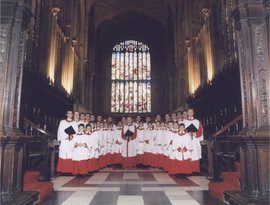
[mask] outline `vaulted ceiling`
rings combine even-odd
[[[173,7],[173,2],[175,1],[169,0],[146,0],[148,1],[142,0],[99,0],[94,4],[95,10],[95,28],[97,29],[99,25],[103,22],[107,20],[113,19],[116,16],[118,16],[124,13],[135,11],[142,13],[160,22],[163,26],[165,29],[167,26],[167,22],[169,18],[170,14],[171,10],[172,11],[171,7]]]
[[[166,36],[170,28],[171,8],[168,0],[151,0],[147,1],[141,0],[98,0],[93,6],[92,10],[94,18],[92,31],[95,31],[94,35],[98,37],[103,43],[109,44],[113,44],[117,43],[122,40],[131,39],[135,39],[143,41],[150,45],[154,45],[158,42],[166,41]]]

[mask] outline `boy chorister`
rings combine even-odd
[[[147,129],[148,127],[148,123],[151,123],[151,117],[150,116],[146,116],[145,119],[144,128]]]
[[[98,168],[97,163],[98,163],[96,158],[95,157],[98,147],[98,141],[97,136],[92,130],[92,128],[90,124],[87,124],[86,127],[85,134],[87,138],[89,151],[87,164],[88,172],[92,172],[98,170]]]
[[[158,165],[160,165],[158,166],[164,169],[165,165],[164,167],[167,157],[168,157],[167,152],[166,145],[167,147],[167,128],[165,123],[163,122],[162,121],[160,128],[160,135],[162,140],[161,141],[161,151],[159,163]]]
[[[121,121],[119,121],[114,131],[113,132],[113,143],[112,147],[113,153],[113,160],[114,164],[118,164],[122,163],[121,149],[122,139],[121,135],[122,133],[123,125]]]
[[[116,128],[116,126],[114,122],[112,117],[110,115],[107,119],[107,121],[109,125],[109,127],[113,129],[114,131]]]
[[[165,119],[165,123],[169,123],[171,119],[170,120],[170,115],[168,113],[164,115],[166,116],[164,117]]]
[[[170,132],[169,139],[170,140],[169,147],[169,159],[167,163],[167,170],[169,174],[173,174],[174,164],[176,159],[175,158],[175,154],[173,148],[173,143],[178,134],[179,130],[179,126],[178,123],[174,122],[172,122],[173,124],[172,128]]]
[[[172,121],[168,114],[165,116],[166,124],[161,121],[161,116],[157,114],[155,124],[150,122],[151,118],[147,115],[145,124],[138,115],[134,124],[131,117],[123,117],[116,127],[110,116],[107,121],[102,122],[102,118],[99,114],[97,123],[94,122],[94,116],[87,113],[85,118],[84,113],[74,112],[74,117],[72,111],[68,111],[66,115],[66,119],[61,121],[58,130],[58,139],[61,143],[59,149],[59,158],[57,168],[57,172],[68,173],[72,173],[76,175],[84,175],[88,173],[99,169],[111,164],[122,164],[123,168],[133,167],[139,164],[162,168],[170,174],[187,174],[200,171],[200,166],[199,161],[201,157],[201,147],[200,143],[203,139],[203,131],[201,123],[196,119],[194,119],[194,112],[192,108],[182,113],[172,114]]]
[[[108,164],[112,164],[114,163],[113,155],[114,151],[113,153],[114,136],[113,137],[114,131],[113,133],[114,129],[114,124],[112,123],[108,123],[107,139],[107,152],[108,160]]]
[[[167,127],[165,137],[165,142],[163,146],[163,148],[164,152],[163,152],[166,157],[165,162],[163,164],[163,169],[166,171],[168,171],[171,160],[175,159],[174,158],[174,154],[172,150],[172,142],[174,135],[173,131],[174,127],[174,123],[171,121],[170,120],[167,124]]]
[[[85,113],[85,118],[84,123],[86,127],[87,123],[88,125],[90,121],[90,113]]]
[[[109,162],[108,153],[108,140],[110,132],[108,126],[109,125],[105,122],[106,123],[100,123],[100,130],[98,131],[99,133],[99,139],[100,151],[99,164],[100,168],[103,168],[107,166]]]
[[[72,159],[74,163],[73,164],[73,170],[72,174],[77,175],[86,175],[88,172],[88,167],[87,162],[89,158],[89,150],[90,152],[89,140],[88,136],[84,133],[85,129],[84,124],[80,124],[78,128],[78,132],[74,137],[72,141],[73,147],[74,150]]]
[[[80,113],[80,117],[79,124],[83,124],[85,126],[87,124],[89,124],[85,122],[85,114],[84,113]]]
[[[179,124],[182,123],[183,120],[181,111],[178,111],[177,114],[177,121]]]
[[[153,127],[151,122],[148,122],[147,125],[147,127],[144,132],[144,160],[143,158],[144,163],[143,164],[148,166],[149,165],[151,164],[152,154],[152,147],[153,135],[154,137],[153,132]]]
[[[192,173],[192,170],[191,170],[189,165],[191,156],[190,157],[191,142],[191,138],[189,134],[185,132],[185,126],[182,122],[179,126],[179,131],[173,140],[172,147],[173,150],[175,155],[175,159],[173,167],[171,168],[171,172],[169,173],[176,174],[188,174]]]
[[[174,123],[177,122],[177,117],[176,113],[172,113],[171,115],[171,119]]]
[[[153,166],[158,168],[161,167],[163,161],[162,160],[163,151],[164,137],[165,133],[164,132],[164,125],[161,125],[163,124],[159,122],[161,121],[157,121],[156,123],[155,134],[155,155],[156,153],[155,160],[153,162]]]
[[[93,124],[91,136],[95,142],[96,149],[94,150],[90,150],[93,152],[94,156],[92,159],[93,162],[92,166],[93,164],[93,168],[96,172],[100,167],[99,166],[100,148],[99,143],[100,143],[99,138],[99,131],[97,131],[96,125],[92,123]]]

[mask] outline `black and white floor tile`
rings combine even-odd
[[[47,199],[40,203],[40,205],[222,205],[223,203],[219,201],[208,193],[208,180],[203,176],[194,176],[179,178],[169,175],[161,170],[153,168],[145,169],[125,169],[105,168],[96,173],[92,176],[83,177],[63,176],[59,176],[53,181],[55,190]]]

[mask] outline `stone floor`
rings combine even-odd
[[[106,168],[96,173],[92,176],[83,177],[63,176],[57,177],[53,182],[55,191],[44,201],[38,204],[43,205],[221,205],[224,204],[208,193],[208,180],[203,176],[194,176],[179,178],[168,174],[159,169],[152,168],[146,169],[128,169]]]

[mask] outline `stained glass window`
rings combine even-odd
[[[111,112],[116,113],[144,113],[151,112],[151,67],[150,54],[149,47],[141,42],[133,40],[128,40],[118,44],[114,46],[112,56],[112,66],[111,64],[112,71],[111,75],[112,79],[111,90]]]

